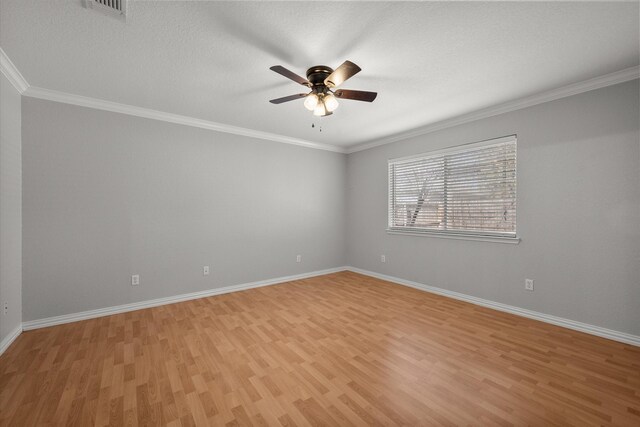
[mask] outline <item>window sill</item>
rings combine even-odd
[[[483,236],[479,235],[468,235],[452,234],[422,231],[410,231],[387,229],[387,234],[400,235],[405,235],[427,237],[431,237],[448,239],[477,241],[510,244],[520,244],[520,237]]]

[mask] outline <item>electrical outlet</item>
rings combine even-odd
[[[386,255],[381,255],[381,261],[382,263],[386,263]]]
[[[203,269],[203,275],[206,276],[210,274],[210,270],[209,266],[204,266]]]
[[[529,291],[534,291],[534,280],[532,279],[525,279],[525,289]]]
[[[302,258],[302,257],[299,253],[296,258],[296,262],[299,263],[301,262]]]
[[[8,313],[8,304],[6,301],[3,306],[3,311],[4,315],[7,315]]]
[[[132,286],[136,286],[140,284],[140,276],[136,274],[131,276],[131,284]]]

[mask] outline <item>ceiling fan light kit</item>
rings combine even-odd
[[[304,107],[310,111],[312,111],[314,116],[325,116],[330,115],[338,108],[339,104],[337,98],[371,102],[376,98],[377,92],[371,92],[339,89],[334,92],[335,88],[354,75],[361,71],[360,67],[350,61],[346,61],[335,70],[327,66],[322,65],[310,67],[306,72],[307,80],[302,77],[279,65],[271,67],[270,69],[298,83],[311,89],[310,93],[303,93],[270,100],[271,103],[278,104],[290,101],[304,97]]]

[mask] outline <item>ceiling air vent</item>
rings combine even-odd
[[[126,6],[127,0],[83,0],[85,7],[91,9],[116,17],[120,19],[125,20],[126,16]]]

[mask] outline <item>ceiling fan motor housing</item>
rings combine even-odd
[[[325,85],[324,81],[334,70],[327,66],[321,65],[317,65],[309,68],[306,73],[308,81],[311,83],[311,87],[314,92],[319,93],[324,93],[328,89]]]
[[[291,71],[280,65],[270,67],[271,70],[297,83],[310,89],[312,93],[301,93],[270,100],[271,104],[279,104],[303,98],[305,98],[305,107],[315,112],[316,108],[319,104],[325,107],[325,115],[329,115],[338,105],[336,98],[368,102],[371,102],[375,100],[377,93],[364,91],[341,89],[334,90],[344,82],[362,70],[361,68],[349,60],[345,61],[335,70],[330,67],[323,65],[318,65],[310,67],[306,73],[307,79]]]

